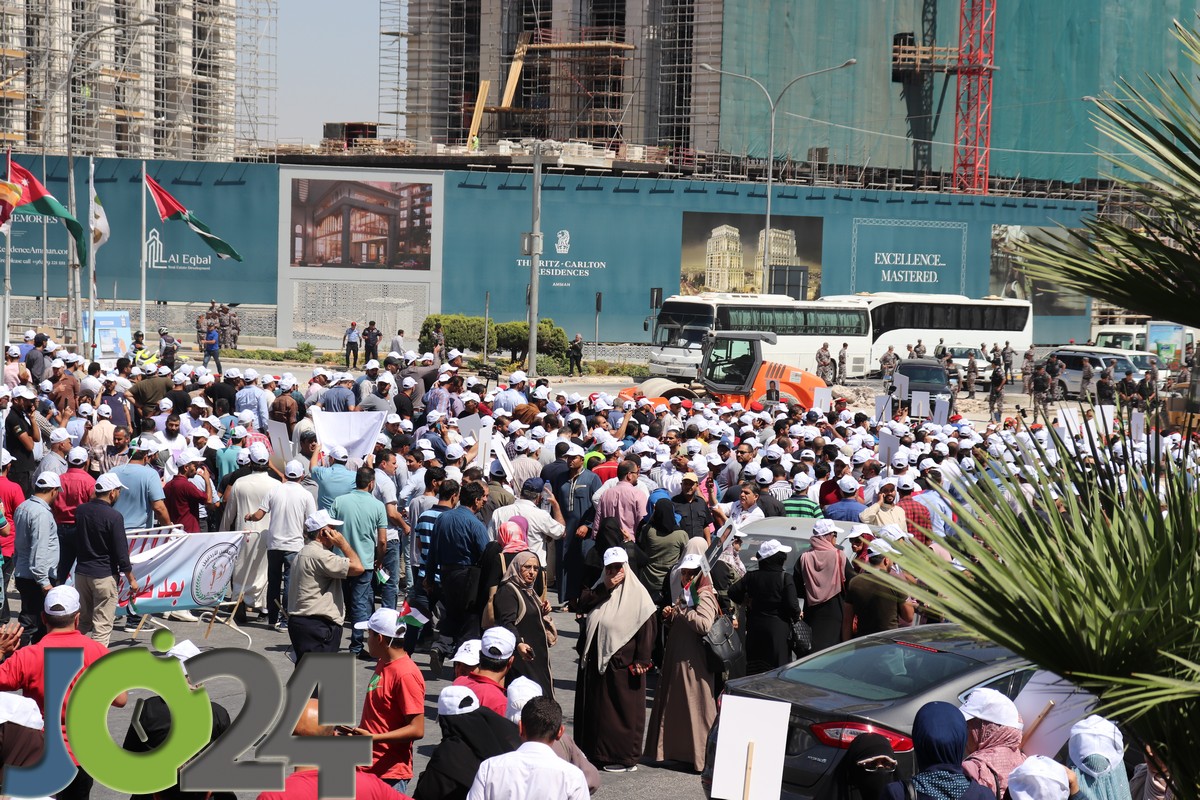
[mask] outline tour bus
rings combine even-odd
[[[835,368],[838,352],[843,344],[849,344],[847,377],[861,377],[870,369],[870,325],[867,307],[859,300],[838,303],[825,300],[798,301],[786,295],[739,293],[703,293],[698,295],[674,295],[665,300],[653,321],[653,348],[649,361],[650,376],[683,381],[694,380],[701,361],[703,338],[709,331],[768,331],[776,334],[776,344],[764,346],[763,357],[816,372],[816,351],[827,342]]]
[[[1095,346],[1126,350],[1147,350],[1146,343],[1147,324],[1138,325],[1106,325],[1098,326],[1093,329],[1093,338]],[[1197,329],[1185,327],[1186,344],[1194,346]]]
[[[900,357],[907,355],[907,345],[922,341],[931,357],[940,338],[947,347],[983,347],[989,354],[993,343],[1003,348],[1006,341],[1015,350],[1018,363],[1033,340],[1033,323],[1032,304],[1026,300],[990,296],[975,300],[961,295],[878,292],[825,297],[820,301],[840,304],[859,302],[869,310],[870,363],[867,368],[872,372],[879,370],[879,359],[891,345]]]

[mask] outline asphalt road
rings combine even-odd
[[[642,764],[636,772],[619,774],[602,773],[602,787],[593,797],[635,800],[661,800],[703,797],[698,775],[661,766]],[[563,707],[569,731],[574,728],[573,711],[576,670],[575,645],[579,631],[572,614],[560,613],[554,615],[561,636],[551,652],[556,697]],[[440,739],[440,731],[436,719],[436,703],[439,691],[449,684],[448,680],[430,680],[427,654],[419,653],[413,657],[426,678],[426,736],[417,745],[414,766],[418,777]],[[289,644],[287,634],[268,629],[264,620],[261,624],[253,621],[241,628],[251,636],[250,649],[266,655],[283,684],[292,675],[293,665],[286,655]],[[220,625],[214,626],[210,636],[204,639],[207,624],[166,622],[179,640],[190,639],[203,650],[222,647],[246,648],[247,643],[244,637]],[[230,678],[217,678],[206,684],[211,699],[222,705],[236,718],[244,703],[244,692],[240,683]],[[111,709],[108,728],[118,744],[124,740],[136,698],[151,696],[147,691],[135,690],[130,693],[130,701],[126,709]],[[360,708],[373,667],[370,663],[355,661],[355,687],[356,707]],[[127,634],[115,631],[110,647],[116,649],[133,646],[149,646],[148,625],[136,642]],[[91,795],[98,800],[112,800],[129,797],[97,785]],[[239,793],[238,798],[253,798],[253,793]],[[342,643],[348,640],[348,629]]]

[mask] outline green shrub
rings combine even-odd
[[[524,321],[513,321],[496,325],[497,342],[496,349],[509,351],[511,360],[521,362],[525,361],[529,332],[528,323]],[[565,359],[568,344],[565,331],[560,327],[555,326],[552,319],[540,319],[538,327],[538,354],[550,355],[557,359]]]
[[[546,354],[539,354],[537,358],[537,373],[539,377],[545,377],[561,375],[565,375],[568,369],[568,363],[563,359]]]
[[[433,333],[435,325],[440,322],[443,326],[443,334],[447,348],[455,348],[477,352],[482,352],[484,348],[484,317],[472,317],[459,314],[428,315],[423,322],[419,335],[418,344],[421,352],[433,352]],[[496,351],[496,324],[494,320],[488,320],[488,344],[491,351]]]
[[[300,357],[298,360],[308,361],[312,361],[316,354],[316,349],[314,345],[308,342],[299,342],[296,347],[296,351]]]

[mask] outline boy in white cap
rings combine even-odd
[[[505,691],[505,678],[512,663],[517,644],[515,634],[506,628],[492,627],[483,632],[480,642],[479,664],[469,675],[455,679],[454,685],[470,688],[479,699],[482,705],[504,717],[507,706],[507,697]]]
[[[364,698],[361,719],[355,734],[373,736],[372,764],[367,771],[378,776],[399,792],[405,793],[413,776],[413,743],[424,737],[424,716],[425,682],[420,670],[405,651],[404,645],[406,626],[396,609],[381,608],[375,611],[368,620],[354,624],[357,629],[367,631],[366,650],[378,662]]]

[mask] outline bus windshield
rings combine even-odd
[[[664,303],[656,319],[654,338],[654,343],[660,346],[688,347],[701,345],[705,333],[712,328],[714,321],[714,313],[712,307],[705,304],[670,301]]]
[[[1141,349],[1144,345],[1144,334],[1136,334],[1132,332],[1108,331],[1099,333],[1096,340],[1096,346],[1117,349]]]

